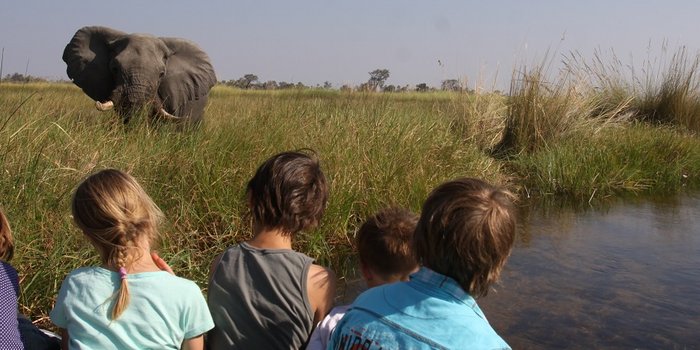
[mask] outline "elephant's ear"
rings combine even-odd
[[[127,34],[107,27],[92,26],[79,29],[64,49],[63,58],[67,65],[67,76],[88,95],[94,100],[104,102],[109,99],[114,86],[114,80],[108,66],[112,56],[109,43]]]
[[[172,99],[176,99],[181,96],[190,101],[197,100],[201,97],[206,96],[211,88],[216,84],[216,76],[213,67],[207,54],[192,42],[178,38],[161,38],[171,52],[167,60],[166,73],[162,80],[159,90],[161,97],[168,96]],[[175,109],[180,107],[187,101],[174,101],[170,101]],[[166,101],[166,105],[171,104]]]

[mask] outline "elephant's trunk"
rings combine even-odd
[[[103,103],[99,101],[95,101],[95,105],[98,110],[101,111],[105,111],[113,109],[114,105],[113,101],[109,100],[107,102]]]

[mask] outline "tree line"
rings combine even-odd
[[[45,79],[44,78],[36,77],[30,75],[26,75],[18,73],[15,73],[11,74],[7,74],[4,78],[0,78],[1,81],[6,82],[20,83],[41,82],[45,82],[49,81]]]
[[[420,83],[413,85],[400,85],[386,84],[390,74],[389,69],[376,69],[368,73],[370,77],[367,81],[357,86],[351,86],[346,84],[339,87],[339,90],[344,91],[400,92],[415,91],[420,92],[437,91],[439,88],[432,87],[425,83]],[[298,89],[311,88],[300,82],[292,83],[283,81],[279,82],[273,80],[261,81],[257,75],[253,74],[247,74],[237,79],[219,81],[220,84],[241,89],[254,90],[271,90]],[[472,90],[468,89],[465,83],[457,79],[447,79],[442,81],[439,90],[445,91],[466,92],[472,92]],[[330,82],[327,81],[322,84],[316,85],[315,88],[330,89],[334,88]]]
[[[389,69],[376,69],[368,73],[370,78],[365,82],[357,86],[343,85],[337,88],[342,91],[405,92],[411,91],[424,92],[441,90],[444,91],[467,92],[472,92],[472,90],[467,88],[465,83],[457,79],[447,79],[442,81],[439,88],[432,87],[424,83],[420,83],[413,85],[400,85],[386,84],[390,74]],[[328,81],[315,86],[308,86],[300,82],[290,82],[270,80],[265,81],[261,81],[257,75],[253,74],[247,74],[237,79],[227,80],[223,80],[218,83],[240,89],[253,90],[274,90],[314,88],[333,89],[333,85]],[[48,82],[46,79],[18,73],[8,74],[0,80],[4,82],[22,83],[39,82]]]

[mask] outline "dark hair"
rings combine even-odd
[[[14,246],[13,239],[9,222],[6,217],[3,211],[0,208],[0,260],[5,261],[10,261],[14,254]]]
[[[328,189],[325,176],[321,170],[318,160],[314,153],[308,154],[301,151],[293,151],[276,154],[264,162],[257,170],[253,178],[248,182],[246,194],[250,210],[255,223],[266,228],[278,228],[291,235],[300,231],[316,227],[323,216],[328,198]]]
[[[394,276],[403,279],[418,266],[412,250],[412,241],[415,228],[419,217],[410,211],[402,208],[391,207],[382,210],[365,221],[357,232],[356,244],[360,261],[385,279]]]
[[[422,265],[456,280],[463,289],[475,297],[487,296],[489,287],[497,280],[511,250],[515,239],[516,215],[512,194],[478,179],[463,178],[441,184],[433,190],[424,204],[415,234],[414,247],[417,258]]]

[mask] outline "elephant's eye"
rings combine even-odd
[[[117,63],[115,61],[111,61],[109,65],[109,67],[110,71],[114,74],[118,74],[119,70]]]

